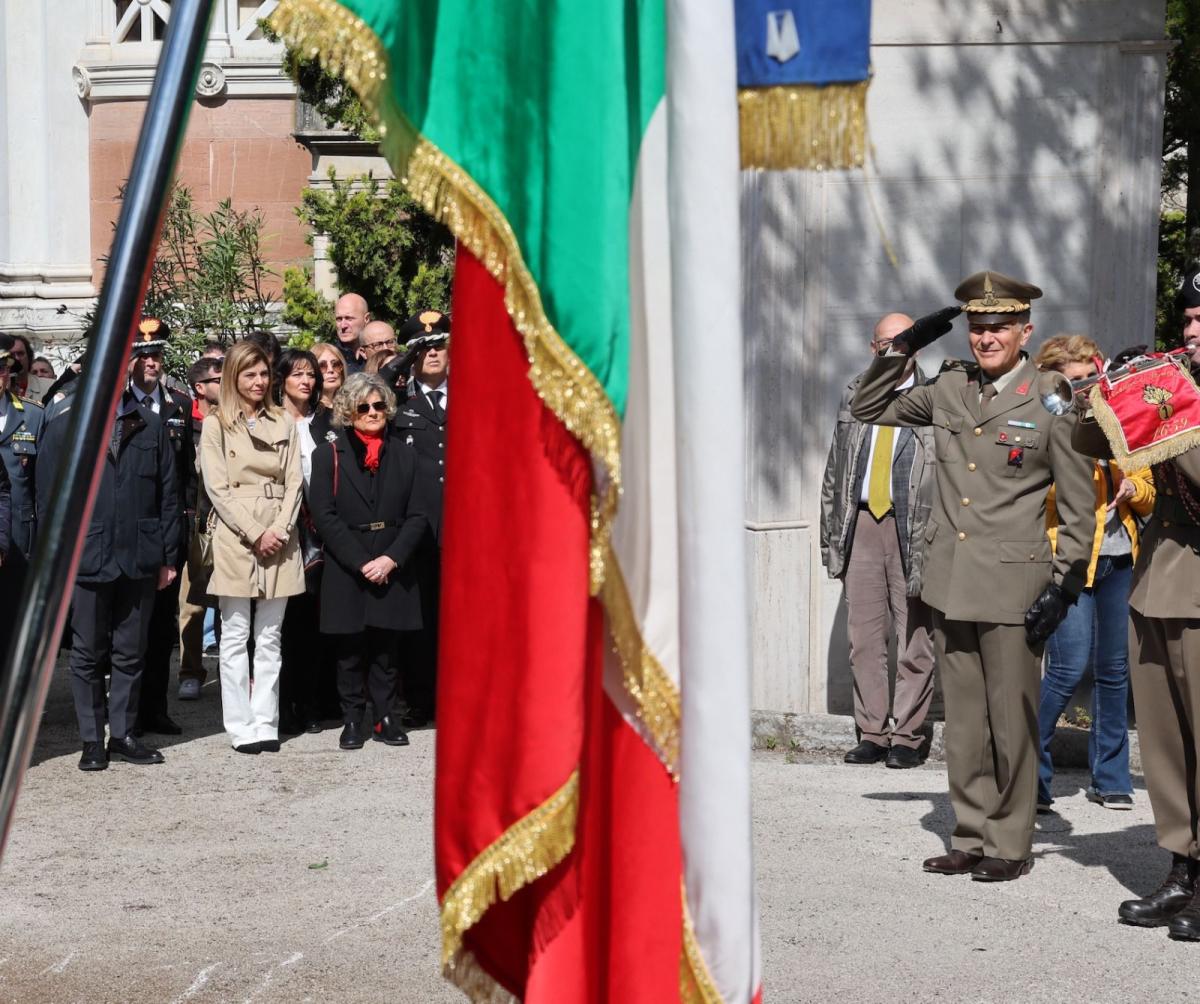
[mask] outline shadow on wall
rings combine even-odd
[[[797,606],[812,600],[813,626],[829,644],[809,644],[807,666],[754,665],[756,674],[826,672],[827,706],[771,710],[830,711],[844,707],[849,690],[844,604],[821,611],[818,527],[821,476],[842,388],[867,362],[871,329],[880,316],[896,309],[918,316],[952,302],[955,285],[972,271],[990,267],[1037,283],[1045,293],[1034,307],[1032,350],[1045,337],[1065,331],[1088,331],[1108,350],[1152,339],[1162,56],[1101,38],[1151,39],[1161,32],[1161,0],[1135,0],[1118,6],[1086,0],[1040,5],[1023,23],[996,33],[994,5],[927,0],[912,5],[923,28],[872,47],[873,81],[869,94],[870,162],[866,171],[743,173],[743,272],[747,399],[747,519],[809,536],[808,597],[795,596]],[[921,356],[924,370],[935,374],[942,359],[967,355],[964,323]],[[997,44],[922,44],[980,36],[985,22]],[[877,12],[880,32],[902,35],[895,16]]]

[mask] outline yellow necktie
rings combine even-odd
[[[881,426],[877,433],[869,476],[868,499],[868,509],[877,521],[881,519],[892,509],[890,485],[894,428],[889,426]]]

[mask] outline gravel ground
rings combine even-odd
[[[200,702],[171,705],[187,734],[164,748],[168,764],[146,769],[118,763],[102,774],[81,774],[69,694],[58,673],[0,874],[0,1001],[363,1001],[438,1002],[464,999],[439,978],[437,913],[432,881],[431,812],[433,732],[419,731],[405,750],[372,743],[356,754],[336,750],[337,731],[290,739],[279,754],[248,757],[230,751],[221,732],[216,684],[210,681]],[[1040,818],[1034,873],[1015,883],[992,885],[922,874],[921,858],[940,851],[950,824],[944,771],[937,765],[904,772],[844,765],[831,757],[757,753],[755,757],[756,827],[766,998],[769,1002],[887,1001],[1182,1000],[1200,996],[1194,976],[1200,948],[1169,942],[1164,932],[1123,928],[1114,921],[1119,900],[1155,886],[1165,868],[1143,789],[1132,813],[1107,812],[1084,801],[1081,774],[1068,772],[1058,779],[1056,815]]]

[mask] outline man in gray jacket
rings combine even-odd
[[[822,559],[830,577],[843,580],[848,615],[847,631],[854,686],[854,711],[861,742],[845,754],[845,763],[870,764],[886,758],[886,767],[901,769],[919,765],[922,730],[932,699],[934,661],[930,611],[920,599],[924,534],[932,503],[933,437],[930,428],[902,429],[865,424],[853,419],[849,407],[862,376],[851,381],[843,395],[822,483],[821,539]],[[887,350],[893,337],[914,323],[905,314],[888,314],[876,325],[870,347],[872,357]],[[897,658],[894,700],[889,702],[888,644],[895,633]],[[912,357],[901,387],[923,384],[927,380]],[[889,729],[889,703],[895,722]]]

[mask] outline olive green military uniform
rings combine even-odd
[[[981,370],[972,362],[951,362],[928,384],[897,392],[906,361],[903,355],[876,358],[860,383],[852,408],[855,418],[868,423],[934,427],[937,493],[927,531],[923,599],[934,611],[935,642],[946,708],[945,742],[950,794],[957,820],[951,847],[972,855],[1024,861],[1030,855],[1036,804],[1038,709],[1041,649],[1032,652],[1026,643],[1023,624],[1026,611],[1053,579],[1074,595],[1083,587],[1094,534],[1093,464],[1070,447],[1075,416],[1052,417],[1041,405],[1035,388],[1036,368],[1027,358],[997,382],[1001,389],[985,403]],[[1044,532],[1046,493],[1056,483],[1061,526],[1056,555]]]
[[[1142,763],[1160,847],[1191,859],[1200,859],[1200,776],[1196,767],[1200,752],[1200,450],[1199,446],[1154,469],[1156,496],[1153,512],[1140,540],[1139,554],[1133,570],[1130,604],[1130,664]],[[1105,459],[1112,455],[1103,433],[1095,422],[1081,420],[1075,438],[1077,450]]]

